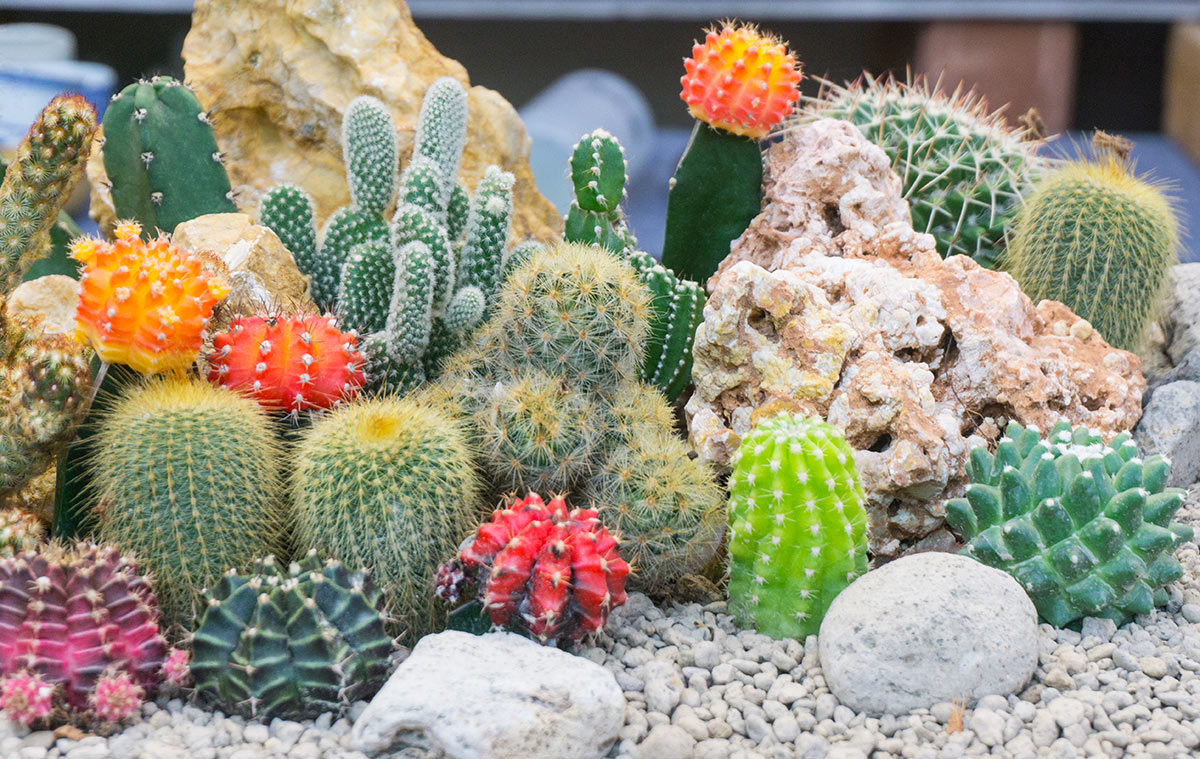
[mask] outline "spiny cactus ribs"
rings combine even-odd
[[[125,718],[141,703],[142,696],[152,696],[162,679],[164,662],[178,655],[170,654],[159,630],[155,595],[132,562],[112,548],[81,544],[69,549],[52,543],[39,552],[31,551],[0,559],[0,686],[0,703],[10,717],[25,724],[55,715],[72,713],[103,722],[116,722]]]
[[[262,405],[270,410],[296,413],[307,410],[326,409],[355,397],[364,382],[363,355],[358,351],[356,332],[340,332],[336,317],[309,314],[240,316],[234,318],[227,331],[215,336],[209,360],[209,380],[234,390],[249,392]]]
[[[569,510],[561,495],[546,503],[534,492],[506,508],[498,510],[454,560],[440,567],[436,578],[438,595],[450,604],[460,601],[467,586],[479,585],[483,604],[493,624],[500,626],[511,625],[529,633],[544,643],[574,642],[603,627],[611,610],[626,601],[624,586],[630,567],[618,554],[616,541],[601,523],[594,509]]]
[[[1073,429],[1064,421],[1055,426],[1044,441],[1036,429],[1011,422],[994,455],[982,447],[972,450],[968,470],[971,481],[965,498],[952,499],[946,503],[947,522],[969,541],[962,552],[988,565],[1007,571],[1025,587],[1043,619],[1058,627],[1087,616],[1111,618],[1120,625],[1168,601],[1164,587],[1184,573],[1173,551],[1194,536],[1192,527],[1171,521],[1183,501],[1183,490],[1166,487],[1170,463],[1158,454],[1143,459],[1127,433],[1117,436],[1108,445],[1085,427]]]

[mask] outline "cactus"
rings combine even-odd
[[[570,159],[570,175],[575,195],[565,221],[565,239],[569,242],[598,245],[614,252],[622,252],[636,247],[636,241],[626,228],[620,204],[625,195],[626,169],[624,150],[616,138],[603,129],[597,129],[581,138],[575,146]]]
[[[165,623],[192,630],[202,589],[213,586],[229,568],[244,568],[257,558],[283,548],[286,521],[281,494],[281,454],[269,417],[253,400],[197,379],[153,380],[119,399],[101,421],[89,465],[101,539],[133,554],[155,576]]]
[[[435,199],[438,209],[448,209],[457,186],[457,175],[467,136],[468,104],[466,91],[458,81],[449,77],[442,77],[432,83],[427,90],[419,112],[413,147],[413,156],[421,156],[432,162],[438,168],[439,189]],[[457,235],[451,235],[451,239],[457,239]]]
[[[690,384],[695,333],[703,318],[707,297],[698,283],[677,278],[672,272],[656,262],[645,252],[632,252],[628,259],[650,292],[652,310],[645,350],[646,356],[641,375],[644,381],[657,387],[669,401],[674,402]]]
[[[115,96],[105,112],[103,123],[104,142],[102,150],[105,171],[112,184],[113,205],[118,218],[137,220],[148,237],[158,230],[171,234],[179,223],[207,214],[236,212],[230,183],[207,115],[193,92],[183,84],[169,77],[160,76],[131,84]]]
[[[920,79],[907,83],[889,78],[876,79],[866,75],[859,82],[843,87],[823,80],[821,93],[808,103],[800,122],[824,118],[845,119],[856,125],[866,138],[883,149],[892,161],[910,206],[914,230],[932,234],[943,257],[956,254],[968,255],[987,268],[996,268],[1003,250],[1005,232],[1021,202],[1045,167],[1045,159],[1038,157],[1039,139],[1023,128],[1010,128],[999,112],[988,112],[986,102],[971,92],[948,94]]]
[[[1138,349],[1165,291],[1178,246],[1178,223],[1170,201],[1159,188],[1133,175],[1131,165],[1109,152],[1095,160],[1069,163],[1040,183],[1015,216],[1003,264],[1035,303],[1045,299],[1059,301],[1090,322],[1112,346],[1133,352]]]
[[[8,296],[20,282],[35,260],[42,257],[49,250],[51,230],[59,220],[60,211],[83,173],[96,127],[95,108],[80,96],[60,96],[53,99],[41,113],[18,148],[12,164],[6,168],[0,190],[0,295]]]
[[[1026,589],[1043,620],[1060,628],[1086,616],[1108,618],[1122,626],[1137,614],[1146,614],[1168,601],[1164,586],[1182,576],[1183,569],[1173,555],[1176,548],[1194,537],[1194,528],[1171,520],[1183,502],[1184,491],[1166,486],[1171,464],[1159,454],[1142,458],[1127,432],[1106,443],[1087,427],[1073,428],[1063,420],[1042,440],[1038,430],[1011,422],[992,455],[982,446],[971,451],[967,472],[970,480],[965,497],[946,502],[947,522],[968,541],[962,553],[1011,574]]]
[[[738,621],[774,638],[803,638],[817,633],[825,613],[836,596],[867,569],[865,496],[854,463],[852,450],[838,430],[822,422],[786,413],[762,421],[745,436],[736,452],[729,487],[730,610]]]
[[[720,29],[709,30],[703,43],[694,44],[692,58],[686,59],[681,94],[696,122],[691,137],[674,175],[669,194],[662,263],[680,276],[702,283],[715,272],[720,262],[729,254],[731,241],[741,235],[761,206],[762,159],[758,142],[791,111],[799,96],[800,67],[783,42],[748,25],[735,27],[727,21]]]
[[[339,331],[336,317],[330,315],[298,314],[290,316],[276,314],[264,316],[235,316],[226,331],[214,337],[208,361],[208,377],[211,382],[239,391],[246,392],[269,411],[285,411],[293,415],[305,410],[326,409],[355,397],[364,383],[363,358],[357,348],[356,334]]]
[[[387,613],[410,642],[437,627],[442,617],[429,595],[436,567],[477,524],[479,485],[464,432],[456,421],[435,404],[416,400],[385,397],[343,406],[318,421],[304,434],[297,447],[291,484],[296,542],[352,566],[368,566],[384,594]]]
[[[45,706],[53,704],[54,710],[101,721],[120,721],[128,712],[123,708],[134,691],[151,697],[162,681],[161,669],[168,656],[168,646],[159,631],[155,595],[133,561],[113,548],[81,543],[71,547],[55,544],[0,560],[0,664],[5,710],[21,721],[53,716]],[[30,687],[31,679],[37,681],[37,693]]]
[[[146,243],[140,239],[141,227],[135,222],[118,223],[113,243],[94,238],[81,238],[72,244],[71,256],[85,264],[76,314],[78,338],[89,341],[102,361],[125,364],[141,373],[178,372],[187,369],[199,355],[214,306],[230,291],[227,285],[205,268],[204,258],[172,246],[169,236],[161,235]]]
[[[305,274],[313,274],[315,267],[315,258],[317,246],[317,235],[314,204],[311,196],[300,187],[290,184],[274,186],[260,200],[260,224],[273,230],[293,257],[298,269]]]
[[[0,510],[0,556],[9,555],[33,549],[45,539],[46,528],[43,522],[36,515],[18,508]]]
[[[495,512],[460,551],[456,559],[438,570],[437,596],[454,605],[470,587],[477,587],[483,604],[493,625],[514,627],[544,643],[575,642],[603,627],[611,610],[625,603],[625,581],[630,568],[618,553],[617,542],[604,527],[594,510],[580,509],[569,511],[563,497],[554,497],[548,505],[535,492]]]
[[[382,597],[365,572],[349,570],[336,561],[321,562],[313,549],[300,560],[283,569],[270,557],[256,561],[249,575],[231,571],[206,596],[208,605],[194,637],[192,669],[200,695],[226,711],[242,712],[251,719],[311,719],[324,712],[340,712],[355,700],[371,698],[385,680],[392,641],[385,633],[380,610]]]

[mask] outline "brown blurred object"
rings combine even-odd
[[[936,82],[940,74],[943,86],[951,91],[961,81],[967,89],[973,86],[995,108],[1008,104],[1006,112],[1011,122],[1031,108],[1036,108],[1050,134],[1064,131],[1071,126],[1078,59],[1079,34],[1076,25],[1067,22],[1021,23],[948,21],[923,24],[918,33],[913,68]]]
[[[1177,24],[1172,29],[1167,44],[1164,96],[1163,130],[1195,160],[1200,162],[1200,24]]]

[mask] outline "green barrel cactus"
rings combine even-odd
[[[1085,427],[1072,428],[1066,421],[1058,423],[1044,440],[1036,429],[1010,423],[994,454],[981,447],[970,452],[967,497],[951,499],[946,504],[947,522],[967,540],[963,553],[1012,575],[1028,592],[1043,620],[1059,628],[1087,616],[1113,619],[1119,625],[1166,602],[1165,586],[1182,576],[1182,567],[1174,557],[1175,548],[1193,538],[1193,528],[1171,520],[1183,502],[1183,490],[1166,487],[1170,464],[1159,454],[1143,458],[1126,432],[1107,443]]]
[[[236,212],[229,179],[222,162],[212,127],[205,111],[191,90],[171,77],[159,76],[129,85],[108,104],[103,121],[104,144],[102,150],[105,170],[112,184],[112,199],[117,218],[138,220],[145,236],[152,236],[160,229],[169,233],[180,223],[206,214]]]
[[[1169,200],[1159,187],[1134,176],[1128,163],[1109,153],[1093,161],[1071,162],[1049,176],[1031,194],[1015,217],[1003,265],[1035,303],[1044,299],[1060,301],[1091,323],[1112,346],[1131,351],[1138,350],[1165,292],[1171,267],[1177,260],[1179,225]]]
[[[922,80],[906,83],[891,78],[865,78],[845,88],[825,80],[821,94],[807,104],[800,120],[831,118],[847,120],[857,126],[866,138],[885,150],[902,182],[915,230],[932,234],[943,257],[956,254],[968,255],[987,268],[997,268],[1003,249],[1006,230],[1025,195],[1031,191],[1047,162],[1038,155],[1039,142],[1025,131],[1009,127],[998,112],[989,112],[984,101],[971,93],[948,95],[939,89],[932,89]]]
[[[825,613],[836,596],[867,568],[865,496],[853,460],[853,452],[839,431],[823,422],[785,413],[762,421],[743,439],[736,453],[729,485],[730,557],[729,607],[738,621],[774,638],[803,638],[817,633]]]
[[[239,712],[252,719],[311,719],[325,712],[341,712],[354,701],[371,698],[386,679],[393,640],[385,634],[381,613],[382,595],[365,572],[349,570],[336,561],[321,562],[316,551],[311,549],[301,560],[283,568],[271,556],[257,561],[247,574],[229,571],[206,596],[207,607],[192,640],[191,672],[201,697],[227,711]]]

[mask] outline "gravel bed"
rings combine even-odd
[[[824,682],[815,639],[778,641],[736,628],[722,602],[660,609],[638,593],[614,613],[604,634],[577,653],[612,670],[627,699],[626,721],[612,755],[618,759],[946,759],[983,755],[1013,759],[1146,756],[1155,759],[1181,759],[1200,756],[1200,551],[1194,542],[1178,550],[1186,575],[1169,589],[1169,605],[1118,630],[1108,621],[1086,620],[1080,632],[1040,626],[1040,663],[1033,682],[1019,695],[986,697],[972,709],[960,710],[947,702],[899,716],[869,717],[838,703]],[[207,711],[177,699],[144,705],[141,719],[112,737],[55,738],[53,733],[18,730],[0,718],[0,757],[18,759],[367,759],[350,748],[349,728],[366,703],[356,703],[345,718],[297,722],[275,720],[268,725]],[[1176,518],[1200,526],[1200,491],[1194,490]],[[435,759],[424,751],[410,748],[385,759]]]

